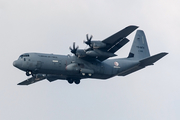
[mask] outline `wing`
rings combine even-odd
[[[91,41],[92,37],[88,38],[88,35],[87,37],[87,41],[85,41],[86,44],[90,46],[91,47],[85,50],[79,49],[77,48],[79,47],[75,47],[75,43],[73,44],[73,48],[70,47],[71,52],[76,56],[87,61],[97,60],[102,61],[110,57],[117,56],[114,53],[122,47],[127,43],[130,41],[126,38],[129,34],[131,34],[135,29],[139,28],[136,26],[129,26],[125,28],[114,34],[107,38],[102,41]]]
[[[126,38],[129,34],[130,34],[139,27],[135,26],[129,26],[127,27],[122,30],[121,30],[118,32],[114,34],[102,41],[104,43],[108,46],[102,49],[106,50],[104,51],[108,51],[113,53],[117,51],[118,49],[119,47],[119,49],[123,46],[128,42],[130,41]]]
[[[109,37],[102,41],[102,42],[106,44],[106,47],[98,49],[105,52],[115,53],[117,51],[127,43],[130,41],[126,38],[129,34],[130,34],[139,27],[136,26],[129,26],[127,27],[122,30],[121,30],[118,32]],[[110,57],[99,57],[101,58],[97,58],[101,61],[102,61]]]
[[[28,80],[26,80],[22,82],[18,83],[18,85],[28,85],[32,84],[36,82],[38,82],[42,80],[46,79],[46,75],[42,74],[37,74],[37,75],[27,79]]]

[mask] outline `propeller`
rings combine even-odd
[[[70,52],[76,55],[77,50],[79,47],[80,46],[75,47],[75,42],[73,42],[73,48],[70,47],[68,48],[72,51]]]
[[[84,43],[88,45],[92,48],[93,47],[91,41],[93,36],[91,34],[90,39],[87,33],[86,36],[87,41],[84,41]]]

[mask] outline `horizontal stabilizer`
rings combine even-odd
[[[120,76],[125,76],[139,70],[145,67],[142,67],[138,65],[136,66],[135,66],[129,69],[122,72],[117,75]]]
[[[142,60],[140,60],[138,65],[131,68],[118,74],[118,76],[125,76],[129,74],[139,70],[149,65],[153,65],[153,63],[154,63],[163,57],[169,53],[167,53],[163,52],[165,53],[160,53],[150,57],[146,58]]]
[[[169,53],[162,52],[164,53],[160,53],[150,57],[144,59],[140,61],[140,66],[144,66],[153,65],[153,63],[154,63]]]

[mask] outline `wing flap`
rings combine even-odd
[[[114,45],[109,49],[108,48],[108,52],[114,53],[122,47],[127,43],[130,41],[126,38],[125,38],[121,40]]]
[[[125,38],[121,40],[114,45],[110,48],[108,49],[107,52],[114,53],[122,47],[130,41],[126,38]],[[110,57],[98,57],[97,59],[101,61],[103,61],[109,58]],[[107,50],[102,49],[102,51],[106,51]],[[101,50],[101,49],[100,48],[100,50]]]

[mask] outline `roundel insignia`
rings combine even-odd
[[[119,66],[119,63],[118,62],[114,62],[115,67],[116,66]]]

